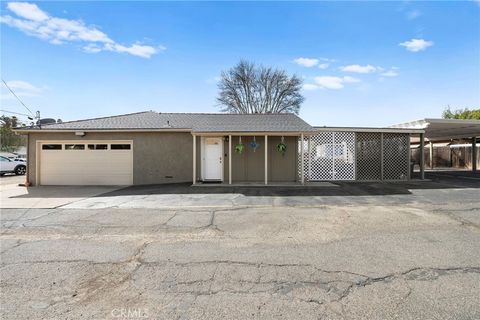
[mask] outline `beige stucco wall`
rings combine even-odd
[[[187,132],[174,132],[170,133],[150,132],[87,133],[84,137],[76,136],[73,131],[63,133],[30,133],[28,139],[28,179],[34,186],[36,182],[36,142],[42,140],[76,140],[80,141],[97,140],[133,140],[133,180],[135,185],[186,182],[192,182],[193,148],[193,139],[191,134]],[[233,151],[232,166],[232,174],[233,182],[250,181],[264,182],[264,136],[255,137],[260,146],[255,153],[249,145],[254,137],[242,137],[242,142],[247,145],[243,154],[238,154]],[[296,143],[297,137],[284,137],[288,148],[286,154],[282,156],[276,149],[276,145],[280,142],[280,137],[271,136],[269,140],[268,147],[268,179],[272,182],[296,180],[296,162],[297,152]],[[197,180],[201,180],[201,136],[196,136],[196,172]],[[224,140],[224,181],[228,182],[228,141]],[[232,151],[238,140],[238,136],[234,136],[232,140]]]
[[[256,140],[261,146],[254,152],[249,144],[253,141],[253,137],[243,136],[241,141],[246,145],[244,153],[239,154],[234,151],[234,146],[239,143],[239,136],[232,136],[232,181],[235,182],[247,181],[264,182],[264,173],[265,141],[264,136],[257,136]],[[275,182],[291,182],[296,181],[297,177],[296,172],[297,160],[297,137],[284,137],[284,141],[287,146],[287,151],[284,156],[276,150],[276,145],[281,142],[281,137],[273,136],[268,136],[268,181]],[[228,181],[228,142],[225,140],[224,147],[226,157],[224,157],[224,173],[225,181]]]
[[[28,175],[28,179],[34,186],[36,183],[35,179],[36,147],[36,142],[40,140],[77,140],[81,141],[96,140],[133,140],[133,181],[135,185],[150,184],[181,182],[192,182],[192,167],[193,161],[192,154],[193,142],[192,135],[187,132],[160,133],[156,132],[94,133],[88,133],[83,137],[76,136],[73,132],[67,132],[63,133],[29,133]]]
[[[277,144],[281,142],[281,137],[269,137],[269,179],[272,181],[297,181],[297,137],[284,137],[284,142],[287,146],[287,152],[283,155],[276,150]]]

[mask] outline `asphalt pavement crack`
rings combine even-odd
[[[397,279],[403,279],[407,281],[432,281],[437,279],[441,276],[454,273],[480,273],[480,267],[462,267],[440,268],[428,268],[416,267],[400,273],[394,273],[390,274],[380,277],[368,277],[364,280],[356,283],[352,283],[341,295],[338,301],[340,301],[347,297],[355,288],[361,288],[378,283],[384,283],[391,282]],[[433,274],[433,276],[429,277],[424,276],[425,273]]]
[[[476,229],[480,229],[480,225],[461,217],[452,213],[452,211],[460,211],[460,210],[442,209],[433,209],[435,210],[431,210],[435,213],[439,213],[443,215],[448,217],[453,220],[460,223],[461,226],[471,227]],[[478,208],[472,208],[468,210],[461,210],[463,212],[470,211],[480,211],[480,209]]]

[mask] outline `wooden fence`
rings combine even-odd
[[[460,146],[456,147],[444,146],[434,146],[433,151],[433,166],[438,168],[443,167],[443,168],[447,167],[462,169],[472,169],[472,146]],[[420,148],[416,148],[411,150],[412,154],[411,158],[416,164],[420,164]],[[429,169],[430,161],[430,152],[429,147],[430,146],[426,145],[424,151],[425,163],[425,167]],[[476,146],[477,158],[477,168],[480,168],[480,146]]]

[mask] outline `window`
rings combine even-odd
[[[108,149],[108,145],[106,144],[88,144],[88,149],[91,150],[106,150]]]
[[[83,150],[85,149],[85,145],[83,144],[65,144],[65,150]]]
[[[129,150],[131,149],[131,145],[129,144],[111,144],[111,150]]]
[[[9,159],[2,156],[0,157],[0,161],[5,162],[10,162],[10,160]]]
[[[43,144],[42,146],[42,150],[62,150],[62,145],[60,144]]]

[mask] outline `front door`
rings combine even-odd
[[[223,176],[222,172],[223,170],[223,151],[222,138],[205,138],[205,162],[204,169],[205,167],[204,178],[206,180],[222,180]]]

